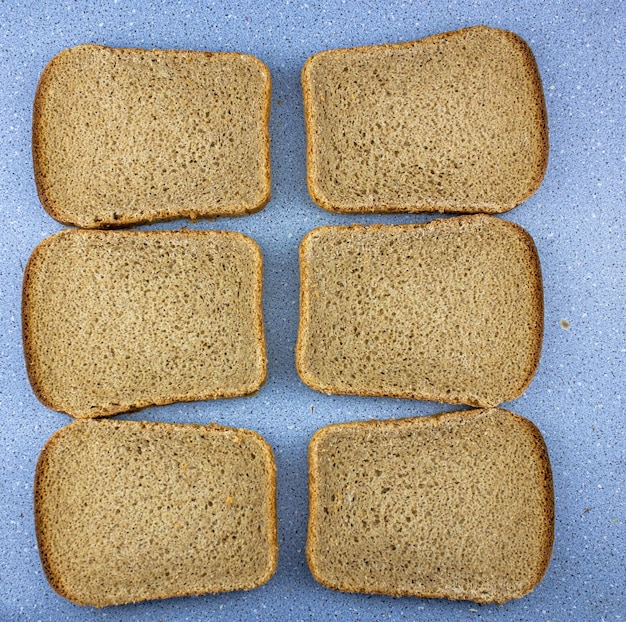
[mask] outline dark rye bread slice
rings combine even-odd
[[[524,201],[536,191],[544,177],[548,156],[548,134],[546,109],[540,75],[530,47],[518,36],[511,32],[478,26],[406,43],[324,51],[309,58],[302,73],[307,142],[307,180],[312,199],[326,210],[345,212],[504,212]]]
[[[551,555],[554,527],[554,505],[552,475],[547,450],[540,433],[530,421],[501,409],[451,412],[423,418],[338,424],[319,429],[309,446],[309,519],[306,555],[314,578],[325,586],[344,591],[456,599],[501,603],[527,594],[540,582],[547,569]]]
[[[518,225],[484,214],[437,220],[423,225],[320,227],[306,235],[300,246],[301,284],[300,325],[296,349],[296,365],[301,378],[308,386],[321,392],[411,398],[488,407],[519,397],[529,385],[538,367],[543,334],[543,293],[539,260],[534,243],[528,233]]]
[[[102,420],[77,421],[56,432],[43,448],[35,473],[35,525],[42,565],[53,590],[76,603],[99,607],[151,599],[255,588],[268,581],[276,569],[278,549],[277,543],[275,465],[271,448],[259,434],[246,430],[209,426]]]
[[[254,57],[238,53],[120,49],[91,45],[81,45],[63,51],[53,58],[43,72],[35,95],[33,123],[33,156],[36,185],[44,208],[57,220],[85,228],[116,227],[183,217],[191,218],[244,215],[261,209],[270,198],[269,118],[271,83],[268,67]]]
[[[34,251],[26,267],[23,288],[23,337],[27,372],[36,395],[46,406],[79,418],[101,417],[157,404],[254,394],[266,378],[266,358],[262,311],[262,256],[256,242],[239,233],[219,231],[161,231],[151,232],[65,230],[46,239]]]

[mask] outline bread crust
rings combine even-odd
[[[34,480],[34,515],[35,531],[41,563],[47,580],[56,593],[78,605],[100,607],[137,602],[147,599],[141,598],[131,598],[121,601],[109,602],[98,596],[87,598],[76,592],[75,587],[69,584],[54,563],[54,543],[49,542],[47,529],[49,520],[46,514],[45,499],[42,491],[49,476],[51,455],[60,444],[71,442],[73,433],[81,426],[94,424],[118,427],[125,426],[162,431],[165,436],[176,430],[191,432],[201,430],[223,433],[227,435],[235,434],[239,437],[246,436],[255,440],[264,453],[267,467],[266,473],[268,481],[266,519],[269,527],[268,534],[269,564],[264,574],[253,584],[236,587],[232,590],[250,590],[267,583],[275,573],[277,566],[279,549],[277,531],[276,506],[276,469],[274,456],[271,446],[261,435],[251,430],[225,427],[212,423],[208,425],[114,420],[86,421],[74,422],[56,431],[48,440],[42,449],[36,465]],[[231,590],[209,589],[171,593],[166,591],[156,594],[150,598],[155,600],[176,597],[218,593]]]
[[[307,59],[301,73],[305,122],[307,175],[307,184],[310,196],[317,205],[328,211],[343,213],[409,213],[432,212],[457,214],[464,213],[482,213],[495,214],[509,211],[532,196],[540,186],[547,170],[549,146],[547,111],[540,74],[531,47],[518,35],[509,31],[483,26],[473,26],[408,42],[326,50],[315,54]],[[484,200],[468,203],[460,199],[454,200],[438,198],[435,193],[426,200],[417,202],[391,201],[358,201],[340,202],[327,195],[319,182],[321,176],[317,153],[315,107],[317,103],[313,91],[312,71],[315,64],[349,55],[360,55],[369,53],[373,50],[416,49],[461,37],[473,32],[491,33],[495,36],[506,38],[521,54],[526,71],[533,76],[534,88],[530,98],[534,101],[536,131],[539,135],[539,146],[535,156],[535,163],[526,189],[517,196],[511,196],[508,201],[496,201]]]
[[[551,558],[554,539],[554,489],[552,472],[546,444],[538,428],[529,420],[508,410],[498,409],[479,409],[439,413],[431,416],[398,419],[376,420],[331,424],[317,430],[311,439],[308,450],[309,480],[309,520],[307,530],[306,557],[309,568],[316,581],[328,588],[344,592],[388,595],[396,597],[409,596],[424,598],[444,598],[452,600],[469,600],[480,603],[493,603],[502,604],[510,600],[523,597],[535,589],[547,572]],[[348,589],[325,576],[316,555],[318,547],[318,531],[316,519],[320,512],[318,499],[320,487],[320,482],[318,478],[320,455],[319,448],[325,437],[343,429],[358,429],[366,431],[374,429],[384,430],[401,428],[437,426],[445,425],[450,422],[462,422],[494,412],[499,416],[512,418],[532,438],[535,445],[537,463],[542,469],[541,483],[545,505],[545,528],[541,534],[541,554],[537,571],[527,585],[506,595],[487,597],[454,594],[453,589],[444,589],[437,591],[382,589],[359,589],[353,585]]]
[[[213,52],[128,48],[114,48],[93,44],[82,44],[71,48],[64,49],[51,59],[42,72],[36,90],[33,107],[32,138],[32,154],[35,182],[40,201],[50,216],[61,223],[69,226],[73,225],[88,229],[113,229],[185,218],[195,221],[204,218],[241,216],[255,213],[264,208],[271,198],[271,172],[269,124],[271,104],[271,77],[268,67],[260,60],[252,55],[233,52]],[[262,149],[263,189],[254,202],[218,206],[210,204],[181,208],[168,207],[165,201],[156,212],[143,215],[139,211],[117,214],[113,217],[95,214],[82,217],[74,212],[49,192],[54,183],[54,172],[50,170],[45,143],[46,124],[44,108],[49,94],[55,83],[56,75],[66,56],[71,55],[78,50],[106,51],[111,54],[123,54],[150,59],[179,58],[191,62],[195,59],[221,58],[226,62],[234,57],[244,59],[257,67],[265,82],[260,123]]]
[[[300,245],[299,253],[300,269],[300,312],[299,327],[295,351],[296,355],[296,369],[302,381],[313,390],[328,394],[336,394],[417,399],[454,404],[462,404],[484,408],[493,407],[522,395],[530,385],[538,369],[541,353],[544,329],[544,307],[542,278],[538,252],[530,234],[520,226],[512,222],[485,215],[465,215],[449,219],[440,219],[421,224],[395,225],[376,225],[322,226],[314,229],[305,235]],[[305,360],[308,343],[309,324],[311,315],[313,288],[309,274],[312,269],[306,260],[310,245],[317,236],[328,234],[373,231],[432,231],[435,235],[438,229],[472,222],[476,223],[495,224],[514,233],[523,242],[527,249],[529,262],[528,271],[533,287],[533,303],[535,308],[532,357],[514,392],[501,396],[497,399],[488,399],[478,391],[464,392],[461,398],[444,394],[434,386],[431,391],[425,389],[417,391],[408,387],[392,390],[381,390],[370,387],[350,390],[338,383],[324,385],[312,370],[308,368]]]
[[[25,269],[22,290],[22,336],[26,370],[33,392],[43,405],[55,411],[63,412],[75,418],[95,418],[114,415],[123,412],[134,412],[150,406],[164,405],[177,402],[246,396],[256,394],[266,381],[267,373],[267,359],[262,304],[263,258],[258,244],[251,238],[238,232],[224,231],[201,231],[195,230],[99,232],[70,229],[61,231],[46,238],[32,252]],[[46,390],[40,358],[34,343],[37,338],[31,323],[32,306],[31,293],[46,251],[61,239],[68,236],[84,236],[89,237],[95,235],[120,235],[146,239],[156,239],[165,240],[182,236],[201,238],[206,237],[231,238],[245,240],[253,251],[256,259],[254,267],[255,288],[254,292],[255,308],[254,320],[257,345],[261,354],[260,365],[260,374],[253,390],[222,391],[202,391],[193,396],[179,395],[165,395],[151,399],[138,399],[131,404],[101,405],[86,410],[73,407],[70,403]]]

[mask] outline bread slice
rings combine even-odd
[[[309,487],[310,500],[307,551],[308,564],[317,582],[342,591],[457,599],[499,603],[528,594],[539,582],[548,568],[553,541],[554,507],[552,475],[546,447],[539,431],[530,421],[501,409],[450,412],[422,418],[338,424],[322,428],[314,435],[309,448]]]
[[[268,581],[276,569],[278,548],[277,543],[275,465],[271,448],[263,438],[252,431],[209,426],[103,420],[87,420],[72,423],[54,434],[41,452],[35,475],[35,527],[43,569],[53,589],[75,603],[99,607],[144,600],[254,588]]]
[[[268,69],[260,60],[245,54],[127,49],[113,49],[96,45],[81,45],[63,51],[53,58],[43,72],[35,95],[33,125],[33,155],[35,178],[41,202],[50,215],[64,223],[86,228],[116,227],[183,217],[191,218],[244,215],[261,209],[270,198],[269,118],[271,83]]]
[[[46,406],[79,418],[101,417],[157,404],[254,394],[266,378],[266,359],[262,312],[262,256],[256,243],[240,233],[219,231],[161,231],[149,232],[72,230],[63,231],[44,240],[34,251],[26,267],[23,288],[23,340],[28,375],[36,395]]]
[[[537,252],[531,237],[520,226],[484,214],[437,220],[424,225],[321,227],[304,236],[300,249],[301,275],[300,325],[296,350],[297,369],[303,381],[312,388],[327,393],[413,398],[486,407],[519,397],[529,385],[538,365],[543,333],[543,299],[541,273]]]
[[[479,26],[407,43],[325,51],[312,56],[303,67],[302,78],[307,140],[307,180],[312,199],[325,209],[342,212],[504,212],[524,201],[537,190],[545,174],[548,156],[548,134],[546,109],[540,76],[530,47],[518,36],[510,32]]]

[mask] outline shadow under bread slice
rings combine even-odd
[[[528,594],[544,576],[550,560],[554,530],[554,502],[552,476],[547,450],[541,434],[529,420],[500,409],[460,411],[413,419],[359,422],[331,425],[316,431],[309,447],[309,491],[310,501],[307,546],[308,563],[316,580],[328,587],[343,591],[456,599],[501,603]]]

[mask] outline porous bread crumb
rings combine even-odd
[[[324,51],[312,56],[303,67],[302,76],[307,142],[307,182],[312,199],[326,210],[345,212],[480,212],[497,213],[510,210],[536,192],[546,172],[549,145],[546,109],[540,75],[531,50],[521,38],[511,32],[480,26],[406,43]]]
[[[313,389],[329,393],[415,398],[488,407],[519,397],[529,385],[538,366],[543,334],[543,293],[539,260],[532,238],[519,226],[485,214],[435,220],[425,225],[389,225],[321,227],[305,235],[300,248],[301,276],[300,324],[296,349],[296,365],[301,379]]]
[[[331,425],[317,431],[309,446],[309,484],[310,506],[306,556],[315,579],[326,586],[343,591],[471,600],[478,602],[502,602],[525,595],[537,585],[548,568],[554,535],[554,498],[550,464],[543,437],[531,422],[505,410],[463,411],[413,419],[362,422]]]
[[[266,379],[266,360],[262,310],[262,259],[259,247],[252,239],[235,232],[205,231],[106,232],[69,229],[47,238],[35,249],[26,267],[23,290],[23,337],[28,377],[37,396],[46,406],[80,418],[106,416],[155,404],[255,394]]]
[[[270,198],[269,120],[271,81],[268,68],[255,57],[238,53],[220,53],[162,50],[115,49],[94,45],[81,45],[64,50],[52,59],[43,72],[35,96],[33,120],[33,158],[36,184],[43,206],[56,220],[86,228],[116,227],[160,220],[241,215],[260,210]]]
[[[79,604],[99,607],[159,598],[254,588],[268,581],[276,570],[277,554],[275,467],[272,450],[260,435],[246,430],[207,426],[103,420],[77,421],[54,434],[45,446],[38,461],[35,478],[35,526],[43,568],[51,585],[59,594]],[[222,503],[227,494],[232,503]],[[235,434],[242,440],[234,443]]]

